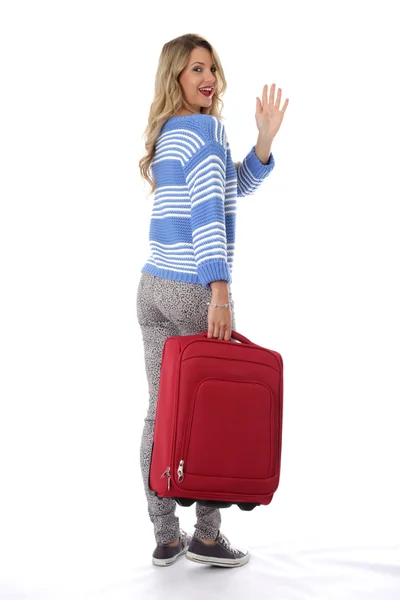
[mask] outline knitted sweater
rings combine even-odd
[[[224,280],[232,284],[232,269],[234,260],[237,198],[253,194],[275,166],[275,161],[271,152],[268,164],[263,164],[256,155],[254,145],[239,166],[234,165],[224,125],[218,117],[201,113],[193,115],[170,117],[164,124],[156,141],[155,152],[151,165],[152,174],[156,184],[149,231],[150,254],[141,271],[164,278],[191,283],[197,283],[209,288],[212,281]]]

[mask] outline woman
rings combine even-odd
[[[196,562],[231,567],[240,566],[249,561],[249,552],[236,549],[220,531],[221,517],[219,509],[196,504],[196,522],[194,535],[190,536],[180,528],[174,499],[157,497],[149,488],[149,475],[163,344],[167,337],[175,335],[192,335],[208,331],[208,337],[230,341],[232,329],[236,329],[231,288],[235,240],[236,198],[254,193],[274,167],[274,157],[270,151],[272,142],[281,124],[288,102],[279,110],[281,88],[274,103],[275,83],[267,99],[268,86],[264,86],[262,103],[257,97],[255,118],[259,134],[255,145],[241,163],[233,163],[220,111],[221,97],[227,87],[219,56],[209,43],[198,35],[187,34],[166,43],[162,49],[156,76],[155,93],[146,130],[146,154],[139,163],[142,177],[150,183],[154,199],[150,225],[150,255],[142,269],[137,292],[137,316],[142,333],[149,390],[149,404],[141,442],[140,459],[150,518],[153,524],[157,546],[153,553],[153,565],[170,566],[181,554]]]

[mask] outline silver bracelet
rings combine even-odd
[[[230,306],[230,302],[229,302],[226,304],[215,304],[208,302],[207,303],[208,306],[217,307],[222,307],[226,308]]]

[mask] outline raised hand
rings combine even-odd
[[[255,115],[257,127],[261,135],[266,138],[273,139],[277,133],[280,127],[289,101],[287,97],[281,109],[279,108],[281,100],[281,95],[282,91],[279,87],[275,102],[275,82],[271,87],[270,93],[268,99],[268,85],[264,85],[262,97],[262,103],[258,97],[256,99],[256,113]]]

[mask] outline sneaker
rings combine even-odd
[[[181,534],[179,539],[179,543],[175,546],[168,546],[168,544],[158,544],[152,555],[152,561],[154,565],[159,566],[168,566],[172,565],[176,561],[178,557],[186,553],[192,538],[187,534],[184,530],[180,529]]]
[[[227,538],[219,531],[216,540],[216,544],[212,545],[206,545],[200,539],[193,536],[186,554],[186,558],[194,562],[199,563],[224,567],[237,567],[242,566],[249,561],[250,555],[246,549],[242,551],[232,546]]]

